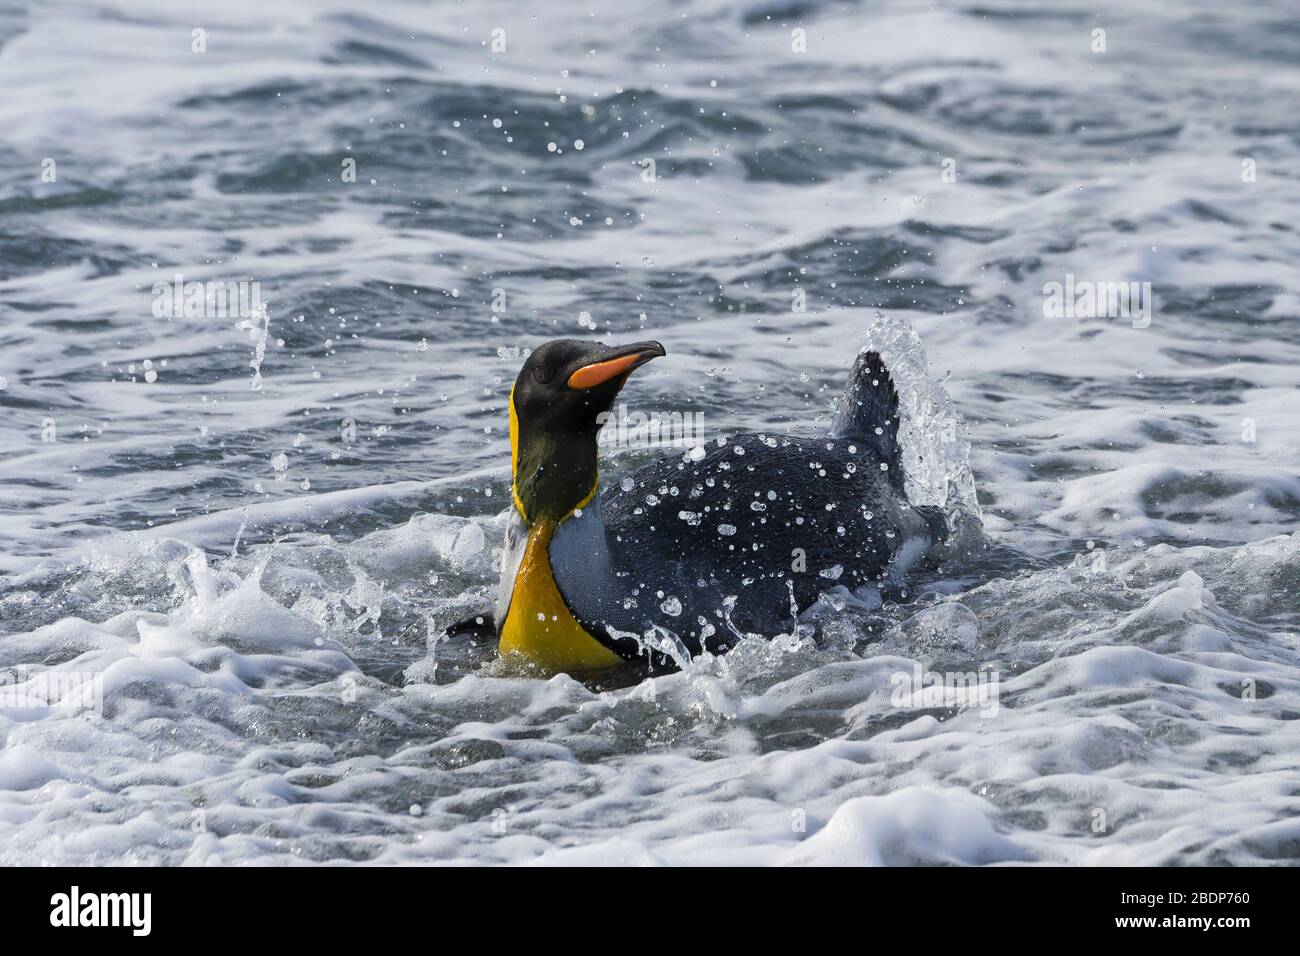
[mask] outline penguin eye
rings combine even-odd
[[[544,385],[549,383],[554,377],[555,369],[544,362],[539,362],[535,367],[533,371],[533,376],[538,383]]]

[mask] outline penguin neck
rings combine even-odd
[[[515,506],[527,526],[546,525],[552,530],[595,499],[599,484],[596,431],[558,435],[545,429],[531,429],[520,423],[515,408],[512,389],[510,400],[510,435],[512,454],[512,495]]]
[[[585,527],[598,527],[603,531],[604,525],[599,502],[599,481],[597,480],[586,495],[567,510],[539,507],[535,498],[524,499],[525,508],[530,502],[535,507],[531,510],[525,511],[518,496],[515,501],[515,509],[522,519],[528,538],[549,540],[562,526],[580,523]]]

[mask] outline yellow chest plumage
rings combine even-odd
[[[548,548],[555,529],[551,523],[538,522],[531,528],[515,579],[508,612],[500,631],[499,650],[502,655],[519,653],[550,671],[579,671],[604,669],[620,663],[621,658],[592,637],[571,614],[555,581],[549,557]]]

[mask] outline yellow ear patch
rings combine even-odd
[[[518,478],[519,428],[517,414],[513,399],[515,386],[512,384],[508,400],[509,418],[509,430],[511,449],[511,465],[512,471],[511,480],[513,501],[521,517],[527,520],[527,514],[519,494],[517,482]]]

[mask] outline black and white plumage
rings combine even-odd
[[[772,635],[787,631],[823,591],[840,584],[856,592],[896,579],[945,535],[941,510],[913,507],[906,498],[898,445],[898,395],[876,352],[860,354],[830,437],[810,438],[758,433],[716,441],[690,455],[676,454],[645,465],[560,525],[549,547],[555,581],[574,617],[597,639],[626,658],[644,653],[645,637],[657,646],[668,638],[689,654],[724,651],[745,633]]]

